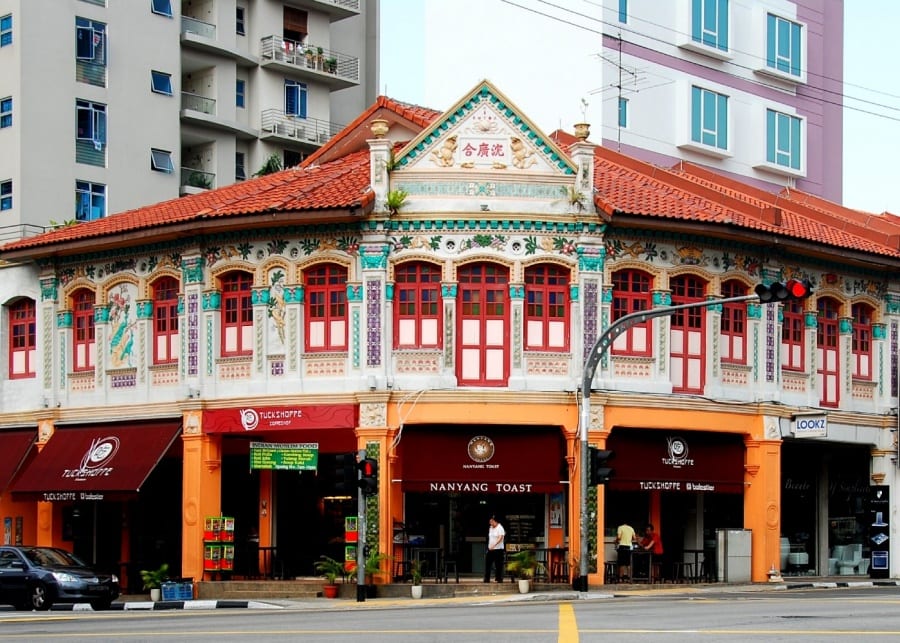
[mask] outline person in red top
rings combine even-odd
[[[663,548],[660,536],[655,532],[653,524],[646,524],[644,535],[639,541],[639,545],[643,550],[652,552],[653,555],[660,556],[663,554]]]

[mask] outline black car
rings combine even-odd
[[[71,553],[58,548],[26,546],[0,546],[0,603],[14,605],[17,609],[30,610],[47,610],[55,603],[89,603],[94,610],[107,609],[120,593],[119,580],[115,574],[99,574]]]

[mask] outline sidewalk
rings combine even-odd
[[[610,599],[619,596],[638,596],[716,593],[727,592],[761,592],[803,589],[823,589],[895,586],[900,586],[900,580],[887,579],[874,580],[863,577],[817,577],[808,579],[797,577],[774,583],[730,584],[717,583],[648,585],[644,584],[619,584],[594,587],[587,592],[578,592],[561,585],[559,590],[531,592],[527,594],[507,593],[414,599],[410,597],[391,597],[368,599],[362,602],[346,599],[331,599],[319,598],[298,600],[279,598],[251,600],[232,599],[169,601],[152,602],[144,595],[124,595],[112,604],[111,610],[154,610],[265,609],[298,609],[319,610],[348,609],[407,608],[512,602],[543,602]],[[53,611],[93,611],[89,604],[61,605],[53,605]]]

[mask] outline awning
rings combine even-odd
[[[15,480],[11,488],[12,493],[47,501],[105,500],[137,493],[151,472],[178,436],[181,428],[180,422],[163,422],[138,424],[93,426],[89,428],[73,428],[59,427],[43,449]]]
[[[563,490],[563,482],[567,475],[563,457],[562,439],[559,430],[554,428],[473,426],[460,426],[449,428],[442,426],[437,428],[405,427],[400,444],[402,489],[406,491],[421,491],[443,493],[497,493],[508,494],[557,492]]]
[[[630,491],[707,492],[741,493],[744,489],[744,448],[742,435],[720,433],[614,428],[606,444],[606,448],[615,452],[614,458],[609,462],[615,473],[606,487],[613,491]]]
[[[0,436],[0,494],[4,493],[9,484],[34,444],[36,436],[36,431],[1,431]]]

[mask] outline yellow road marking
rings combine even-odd
[[[570,603],[561,603],[559,606],[559,632],[558,643],[578,643],[579,639],[578,629],[573,605]]]

